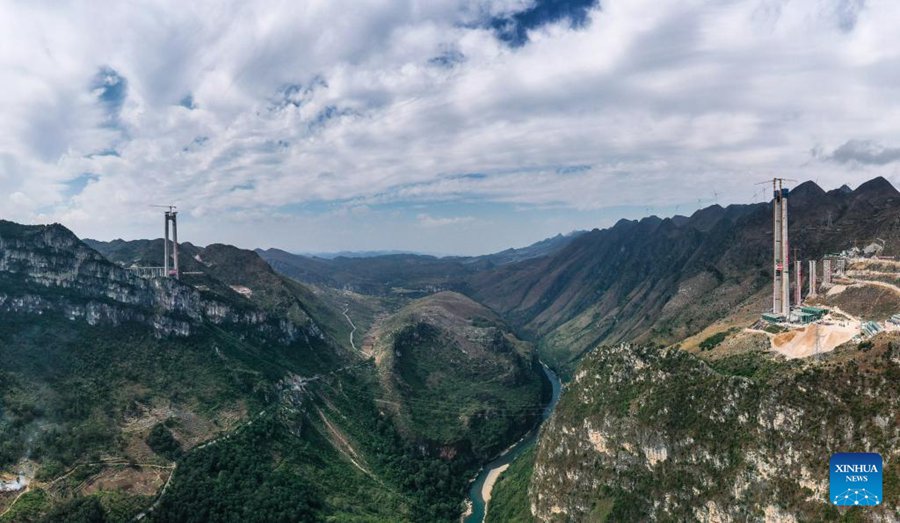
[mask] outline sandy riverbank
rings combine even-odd
[[[505,464],[491,470],[487,475],[481,491],[482,497],[486,504],[490,501],[492,490],[499,477],[509,466],[509,464]]]

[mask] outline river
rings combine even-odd
[[[486,493],[488,498],[495,482],[499,476],[509,465],[514,460],[536,442],[539,429],[542,424],[552,413],[559,399],[561,388],[560,382],[555,373],[542,363],[543,370],[552,386],[552,398],[543,411],[541,422],[521,439],[499,457],[485,465],[471,485],[468,496],[468,500],[471,510],[462,520],[466,523],[482,523],[485,517],[487,505],[484,494]]]

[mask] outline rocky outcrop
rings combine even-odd
[[[885,505],[867,510],[863,517],[873,521],[897,521],[898,511],[897,473],[900,451],[900,341],[882,340],[875,349],[863,353],[851,348],[823,360],[785,363],[762,359],[742,368],[734,364],[715,367],[681,350],[626,346],[598,348],[587,357],[561,397],[557,410],[542,431],[529,493],[533,515],[540,521],[587,521],[599,511],[611,510],[610,521],[823,521],[839,515],[837,508],[828,505],[828,461],[833,452],[880,452],[885,460]]]
[[[310,379],[294,374],[290,374],[275,384],[275,391],[278,399],[277,406],[277,416],[287,430],[296,437],[301,437],[307,411],[308,396],[307,385]]]

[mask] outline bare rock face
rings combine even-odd
[[[747,359],[713,367],[685,351],[627,346],[599,348],[586,357],[563,394],[556,412],[542,430],[529,494],[532,513],[539,521],[587,521],[608,510],[612,521],[824,521],[841,515],[827,502],[830,454],[849,451],[880,452],[885,460],[885,504],[861,515],[871,521],[897,521],[899,493],[897,489],[900,449],[900,341],[883,341],[865,354],[852,348],[821,361],[778,362],[758,353],[755,360]]]
[[[110,262],[80,241],[72,232],[60,225],[26,226],[0,220],[0,311],[30,314],[58,313],[74,321],[84,321],[92,325],[137,322],[151,326],[158,336],[188,336],[194,326],[202,322],[248,328],[259,334],[288,344],[307,336],[321,337],[321,332],[313,323],[308,330],[236,301],[232,303],[202,293],[193,287],[168,278],[144,279],[128,270]]]

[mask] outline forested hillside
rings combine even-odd
[[[900,337],[884,334],[868,349],[847,346],[821,359],[784,361],[763,352],[751,351],[707,363],[682,350],[624,345],[598,348],[584,359],[558,405],[557,411],[542,431],[528,491],[532,515],[541,521],[659,521],[680,520],[727,521],[889,521],[897,515],[900,480],[896,465],[900,451]],[[828,503],[829,456],[849,450],[880,453],[885,460],[884,502],[880,507],[836,508]]]
[[[530,386],[534,401],[541,402],[541,383],[534,373],[532,354],[502,330],[502,323],[473,327],[509,354],[498,356],[510,378],[485,387],[472,404],[472,423],[455,427],[453,439],[431,439],[431,434],[412,432],[394,412],[416,412],[436,399],[429,389],[408,388],[398,397],[386,391],[385,383],[401,383],[376,371],[374,362],[349,344],[350,318],[321,299],[318,292],[274,273],[256,254],[226,246],[198,247],[191,258],[201,274],[175,279],[144,279],[98,254],[61,226],[23,226],[0,222],[0,375],[0,473],[18,476],[28,487],[0,494],[0,521],[78,520],[126,521],[141,513],[151,520],[231,520],[238,515],[246,521],[325,519],[384,521],[450,521],[458,517],[467,480],[476,472],[480,458],[499,449],[507,438],[527,429],[529,412],[504,417],[500,427],[487,423],[493,410],[509,408],[504,399]],[[451,348],[440,340],[421,339],[403,361],[432,366],[429,350],[438,355]],[[460,382],[476,382],[478,367],[461,367],[452,376]],[[136,258],[119,244],[123,266],[152,252],[150,247]],[[482,321],[474,315],[451,327],[461,327]],[[460,460],[441,451],[458,444]],[[385,407],[387,400],[399,406],[397,411]],[[423,452],[427,440],[436,444]]]
[[[498,316],[475,302],[457,293],[443,292],[413,302],[383,322],[373,334],[372,348],[386,398],[385,408],[391,412],[401,431],[411,439],[435,448],[440,454],[475,463],[487,461],[523,434],[536,423],[549,394],[537,356],[531,345],[516,338]]]

